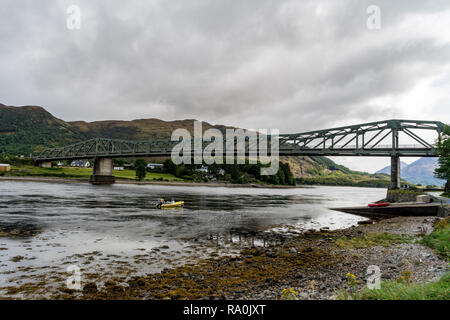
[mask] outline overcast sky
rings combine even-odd
[[[0,0],[0,103],[11,105],[41,105],[57,117],[66,120],[94,120],[156,118],[167,120],[193,118],[210,122],[249,128],[278,128],[282,132],[299,132],[357,123],[395,118],[439,120],[450,123],[450,1],[334,0],[325,1],[285,0],[164,0],[158,1]],[[388,163],[389,159],[339,158],[338,161],[354,169],[373,171]],[[81,29],[71,30],[67,26],[69,5],[77,5],[81,10]],[[373,16],[366,11],[369,5],[377,5],[381,11],[381,29],[369,29],[366,21]]]

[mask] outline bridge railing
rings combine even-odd
[[[342,145],[334,145],[331,149],[368,149],[366,150],[373,149],[391,149],[392,145],[388,144],[371,146],[364,146],[364,148],[361,145],[357,146],[356,144],[348,145],[340,144]],[[424,149],[424,145],[414,144],[402,144],[398,146],[398,149]],[[314,148],[310,148],[310,150],[318,150],[323,149],[323,145],[321,145]],[[325,145],[325,148],[331,148],[331,147],[331,145]],[[291,146],[288,142],[283,146]],[[303,148],[306,150],[309,148]],[[296,145],[291,145],[294,146]]]

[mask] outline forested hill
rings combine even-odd
[[[184,128],[193,133],[194,119],[170,121],[165,121],[157,119],[143,119],[128,121],[111,120],[90,122],[79,121],[69,122],[56,118],[42,107],[36,106],[13,107],[0,104],[0,153],[28,155],[46,147],[62,146],[92,138],[99,137],[133,140],[148,140],[156,138],[165,138],[170,137],[172,131],[178,128]],[[223,131],[228,127],[220,125],[212,125],[203,121],[204,131],[213,127]]]
[[[34,149],[38,149],[44,147],[53,147],[70,144],[84,140],[87,136],[75,127],[68,123],[53,116],[43,108],[38,106],[33,106],[13,107],[0,104],[0,153],[6,153],[16,155],[24,155],[28,156]]]

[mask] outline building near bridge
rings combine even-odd
[[[90,167],[90,162],[86,160],[75,160],[71,162],[70,166],[75,167]]]
[[[163,164],[153,163],[149,163],[148,162],[147,167],[148,170],[152,170],[161,171],[163,168],[164,167]]]
[[[204,173],[208,173],[209,172],[209,168],[207,166],[203,166],[200,168],[196,169],[196,171]]]
[[[0,163],[0,172],[6,172],[11,170],[11,168],[10,164],[4,164]]]

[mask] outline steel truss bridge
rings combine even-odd
[[[440,138],[445,126],[443,122],[435,121],[407,120],[387,120],[328,129],[299,133],[278,135],[279,149],[279,156],[372,156],[391,157],[391,173],[392,187],[399,187],[400,180],[399,157],[437,157],[436,151],[434,147],[435,141]],[[61,160],[113,158],[128,157],[162,157],[171,156],[172,148],[180,142],[167,139],[161,139],[149,141],[129,141],[116,139],[96,138],[64,147],[46,149],[33,156],[34,160],[39,163]],[[245,142],[245,155],[254,155],[255,141],[244,136]],[[436,140],[431,143],[422,135],[426,131],[433,133]],[[265,136],[268,141],[267,148],[270,156],[271,142],[276,136]],[[202,141],[202,150],[212,142]],[[408,144],[399,144],[402,139],[409,140]],[[191,148],[193,154],[195,140],[193,138]],[[228,149],[224,141],[224,155]],[[234,138],[238,141],[239,137]]]
[[[296,134],[284,134],[280,135],[280,154],[330,156],[399,156],[422,157],[437,157],[434,147],[434,142],[428,142],[417,133],[417,130],[428,130],[436,133],[435,139],[439,139],[445,127],[444,123],[437,121],[395,120],[387,120],[362,124],[308,132]],[[400,144],[399,134],[402,132],[413,144]],[[386,145],[386,139],[390,142]]]

